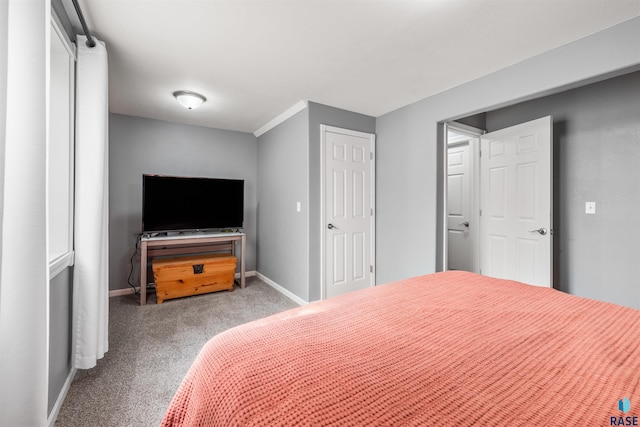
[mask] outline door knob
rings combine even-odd
[[[468,226],[470,225],[468,221],[466,221],[459,224],[462,225],[466,227],[470,227]]]
[[[337,227],[330,223],[329,223],[327,227],[329,229],[338,229]]]
[[[540,234],[541,235],[546,235],[547,233],[547,229],[545,228],[540,228],[535,230],[531,230],[528,232],[532,233],[536,232]]]

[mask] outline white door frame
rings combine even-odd
[[[445,272],[448,268],[448,234],[447,213],[448,191],[447,185],[448,177],[448,149],[449,145],[448,136],[448,131],[453,131],[460,134],[466,135],[474,139],[478,138],[487,131],[453,121],[444,123],[444,140],[442,177],[443,181],[443,190],[442,213],[443,218],[442,241],[442,268]],[[479,215],[479,191],[480,189],[478,176],[479,172],[479,154],[480,146],[479,141],[473,142],[469,141],[469,145],[472,161],[470,165],[471,193],[470,222],[476,225],[476,232],[474,233],[473,248],[473,265],[477,271],[479,264],[479,250],[478,227],[480,218]]]
[[[325,188],[326,166],[325,161],[326,143],[326,139],[325,135],[327,131],[331,131],[365,138],[369,138],[371,154],[370,171],[371,222],[370,229],[370,250],[372,271],[371,272],[371,281],[370,286],[375,286],[376,261],[375,254],[376,243],[375,242],[375,181],[375,134],[368,133],[357,131],[321,124],[320,127],[321,138],[320,174],[320,207],[321,215],[320,240],[321,244],[320,253],[320,277],[321,291],[320,296],[321,300],[326,300],[326,280],[325,273],[326,261],[325,257],[326,239]]]

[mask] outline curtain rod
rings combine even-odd
[[[96,43],[91,34],[88,28],[78,1],[79,0],[72,0],[76,13],[78,17],[83,30],[87,38],[86,45],[90,48],[96,47]]]

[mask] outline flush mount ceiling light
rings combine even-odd
[[[195,92],[189,91],[182,90],[178,91],[174,91],[173,95],[179,103],[183,106],[188,109],[195,109],[201,106],[206,100],[204,96]]]

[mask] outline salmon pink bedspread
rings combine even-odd
[[[163,426],[507,426],[609,426],[640,419],[640,311],[570,295],[554,290],[462,272],[449,272],[423,276],[359,291],[285,312],[228,330],[211,339],[201,351],[177,392],[163,420]],[[618,402],[630,400],[630,409]]]

